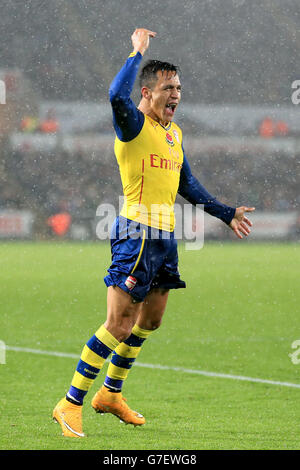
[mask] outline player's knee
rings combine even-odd
[[[117,341],[122,342],[124,341],[130,336],[133,325],[133,321],[129,321],[126,319],[127,321],[120,321],[123,319],[119,318],[117,319],[111,319],[107,321],[105,325],[107,329],[117,340]]]
[[[154,330],[155,330],[159,328],[161,326],[162,322],[162,320],[158,320],[160,321],[152,322],[151,324],[151,328],[149,329]]]
[[[129,337],[131,333],[132,327],[120,327],[118,333],[118,338],[117,338],[119,342],[123,342],[124,341]]]
[[[153,331],[157,329],[161,326],[162,320],[161,318],[157,319],[153,319],[149,318],[146,322],[146,327],[145,329]]]

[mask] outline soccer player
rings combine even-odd
[[[82,407],[84,398],[107,358],[112,355],[103,384],[92,400],[92,407],[99,413],[111,413],[127,424],[144,425],[145,417],[130,408],[122,394],[122,386],[145,341],[160,326],[167,302],[170,289],[185,288],[185,283],[180,278],[178,267],[177,243],[174,237],[174,205],[177,192],[192,204],[203,204],[205,211],[221,220],[231,228],[240,239],[248,235],[252,224],[245,214],[255,209],[244,207],[233,208],[221,203],[207,191],[193,175],[183,149],[181,129],[172,121],[181,97],[181,85],[177,67],[167,62],[152,60],[145,64],[140,74],[141,100],[137,108],[130,97],[142,58],[149,45],[150,37],[155,37],[157,33],[144,29],[136,29],[132,36],[133,51],[110,86],[110,101],[112,106],[114,127],[116,132],[115,151],[120,171],[124,194],[124,205],[114,224],[111,240],[112,262],[104,281],[107,287],[107,319],[84,346],[67,395],[56,405],[52,417],[60,423],[64,436],[83,437],[82,422]]]

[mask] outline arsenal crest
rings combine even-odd
[[[167,132],[166,135],[166,142],[171,146],[175,145],[174,144],[173,138],[172,135]]]

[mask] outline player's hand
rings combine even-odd
[[[238,238],[242,239],[243,235],[248,236],[250,232],[250,228],[253,225],[251,221],[245,216],[245,212],[252,212],[256,209],[254,207],[248,208],[250,207],[241,206],[236,209],[235,214],[232,220],[229,225],[234,232]]]
[[[134,32],[131,37],[132,42],[134,50],[134,52],[140,52],[143,56],[148,47],[149,47],[150,37],[155,37],[157,33],[143,28],[139,28],[134,31]]]

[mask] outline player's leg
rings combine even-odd
[[[153,288],[149,293],[145,299],[143,306],[140,312],[136,323],[139,327],[143,329],[152,331],[157,329],[161,324],[163,315],[165,311],[169,294],[169,290],[162,288]]]
[[[83,349],[72,380],[71,385],[66,395],[56,406],[53,411],[53,419],[58,422],[61,426],[64,436],[73,437],[83,437],[82,424],[82,406],[84,398],[101,369],[106,359],[117,346],[119,343],[117,339],[112,336],[106,328],[102,325],[89,340],[85,345]]]
[[[130,334],[133,326],[141,309],[141,304],[134,304],[129,294],[126,293],[117,287],[109,287],[107,298],[107,321],[96,332],[85,345],[83,349],[67,395],[58,404],[53,412],[53,418],[60,423],[65,436],[79,437],[83,436],[81,420],[81,410],[84,398],[100,371],[106,359],[119,344],[119,342],[127,338]]]
[[[120,342],[121,342],[128,338],[142,308],[142,302],[133,302],[131,295],[117,286],[107,288],[107,318],[104,324],[105,328]]]
[[[107,291],[107,318],[105,322],[90,339],[84,347],[83,351],[73,378],[70,390],[67,394],[67,398],[76,403],[82,404],[84,397],[93,383],[108,356],[116,349],[119,344],[129,336],[141,309],[141,304],[132,302],[131,296],[118,287],[110,286]]]
[[[142,307],[135,324],[132,329],[130,336],[118,345],[114,351],[108,369],[104,384],[98,393],[98,397],[97,401],[98,405],[104,402],[104,398],[100,399],[99,395],[105,392],[106,396],[114,397],[117,400],[121,395],[122,386],[128,374],[140,352],[142,346],[151,333],[160,326],[167,302],[169,289],[185,287],[185,283],[180,278],[177,267],[178,262],[177,249],[177,245],[172,234],[170,238],[147,240],[144,245],[143,255],[139,257],[139,262],[132,276],[136,276],[134,287],[129,288],[131,297],[142,299]],[[126,286],[126,281],[122,287]]]
[[[113,392],[120,392],[129,372],[140,352],[144,341],[149,337],[151,333],[159,327],[166,307],[168,296],[168,291],[157,288],[150,291],[141,305],[137,320],[131,331],[131,334],[124,341],[120,343],[114,351],[108,369],[104,384],[108,388]]]
[[[110,333],[119,340],[118,346],[114,350],[112,359],[108,368],[112,373],[106,377],[105,383],[95,395],[92,400],[92,406],[96,412],[103,413],[112,413],[127,424],[140,425],[144,424],[145,420],[143,416],[135,411],[131,410],[127,404],[126,399],[122,396],[120,384],[126,378],[133,359],[118,354],[119,350],[129,349],[130,351],[140,349],[136,346],[133,348],[124,342],[135,336],[137,340],[141,339],[131,333],[137,329],[135,324],[143,306],[143,302],[135,303],[129,294],[118,287],[109,286],[108,290],[107,319],[104,326]]]
[[[125,402],[121,392],[123,383],[140,352],[142,345],[152,332],[159,327],[166,306],[168,295],[168,291],[160,289],[153,289],[146,297],[143,303],[139,304],[140,306],[138,316],[136,322],[127,338],[117,346],[113,353],[108,369],[104,384],[96,394],[92,401],[92,405],[95,410],[102,413],[109,412],[114,414],[127,424],[141,425],[145,423],[144,417],[138,413],[130,409]],[[111,331],[115,331],[111,328],[118,328],[115,322],[120,321],[118,314],[115,314],[110,311],[106,326]]]

